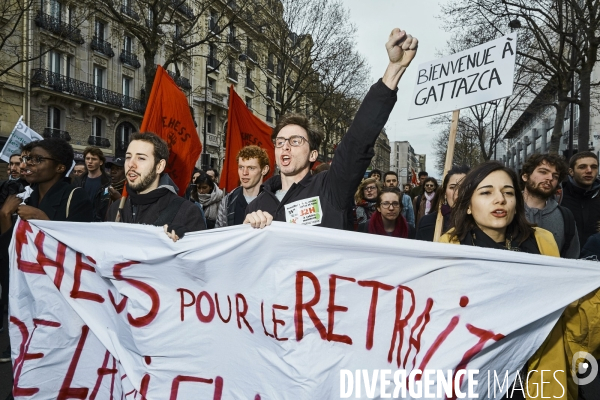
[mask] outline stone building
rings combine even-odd
[[[370,169],[378,169],[384,172],[388,171],[390,168],[390,155],[391,149],[389,140],[384,128],[379,135],[376,141],[374,148],[375,154],[372,160]]]
[[[425,170],[425,155],[415,154],[414,150],[408,141],[395,141],[390,143],[391,147],[390,162],[390,169],[398,174],[400,183],[403,184],[411,181],[411,176],[413,168],[417,173],[420,171]]]

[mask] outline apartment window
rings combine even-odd
[[[214,34],[217,30],[218,31],[217,25],[218,17],[217,13],[215,11],[211,11],[210,13],[209,24],[209,28]]]
[[[92,136],[99,137],[103,137],[104,135],[104,122],[102,118],[94,116],[93,118],[92,116]]]
[[[209,77],[208,80],[208,86],[211,91],[216,91],[216,80]]]
[[[61,129],[61,110],[55,107],[50,106],[52,107],[48,107],[48,111],[47,126],[49,128],[59,130]]]
[[[267,69],[272,72],[274,71],[274,64],[275,66],[274,59],[274,55],[271,53],[269,53],[268,56]]]
[[[101,40],[105,40],[105,36],[106,24],[102,21],[97,19],[95,22],[95,30],[94,32],[96,37]]]
[[[267,106],[267,113],[266,118],[267,122],[273,122],[273,107],[271,106]]]
[[[73,66],[74,60],[73,56],[68,56],[66,57],[65,74],[68,78],[72,78],[73,76],[74,67]]]
[[[236,30],[235,26],[231,26],[229,30],[229,38],[230,42],[231,42],[235,41],[236,37]]]
[[[175,36],[176,38],[180,38],[182,35],[182,29],[180,24],[175,24]]]
[[[128,142],[129,140],[130,135],[133,133],[134,129],[133,125],[128,122],[123,122],[118,126],[116,131],[117,133],[117,141],[124,143]]]
[[[61,64],[62,54],[53,50],[49,52],[49,70],[53,73],[60,74],[62,73]]]
[[[132,82],[134,81],[130,78],[125,76],[123,76],[122,81],[122,91],[124,96],[131,96],[132,86]]]
[[[207,133],[215,134],[215,116],[211,114],[207,116]]]
[[[130,36],[126,35],[125,34],[123,43],[124,49],[124,51],[130,54],[132,53],[132,47],[133,47],[132,43],[132,39]]]
[[[94,85],[98,88],[103,88],[104,86],[104,77],[105,71],[102,67],[96,66],[94,66]]]
[[[62,10],[62,6],[60,2],[56,0],[50,0],[50,14],[51,16],[59,21],[61,21]]]
[[[249,110],[250,110],[254,109],[252,107],[252,98],[250,97],[246,97],[245,100],[246,105]]]
[[[75,17],[75,8],[72,6],[68,6],[66,12],[67,10],[67,19],[68,23],[72,25],[76,22],[74,21]]]
[[[273,98],[274,96],[273,90],[273,86],[271,78],[267,78],[267,98]]]

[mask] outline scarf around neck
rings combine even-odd
[[[432,205],[432,201],[435,195],[435,191],[429,194],[428,193],[424,191],[423,194],[426,200],[425,209],[425,214],[429,214]]]
[[[386,236],[390,236],[385,230],[383,222],[383,217],[379,211],[375,211],[370,220],[368,228],[368,232],[372,234],[376,234]],[[408,225],[405,218],[400,214],[396,220],[396,224],[391,236],[401,238],[408,238]]]

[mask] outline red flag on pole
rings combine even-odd
[[[153,85],[140,130],[142,132],[151,132],[156,134],[167,142],[170,154],[165,171],[179,188],[179,195],[183,196],[187,188],[192,172],[201,152],[202,148],[191,113],[187,98],[167,72],[159,65],[157,69]]]
[[[411,182],[412,185],[417,186],[419,185],[419,183],[416,172],[415,172],[414,168],[411,168],[412,173]]]
[[[226,154],[220,181],[221,185],[228,193],[239,185],[238,167],[236,158],[239,151],[244,147],[250,145],[256,145],[266,150],[270,160],[270,172],[265,178],[270,177],[274,171],[275,159],[274,146],[271,139],[272,128],[253,114],[247,107],[244,102],[237,94],[231,85],[230,90],[228,120],[226,138]]]

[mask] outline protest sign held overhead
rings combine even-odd
[[[128,224],[80,224],[44,221],[18,222],[11,246],[10,331],[14,364],[14,397],[40,398],[209,399],[318,399],[387,397],[396,390],[406,398],[425,398],[424,392],[450,391],[477,394],[479,398],[500,399],[507,388],[499,389],[495,383],[509,377],[511,383],[520,369],[542,343],[567,305],[600,286],[600,270],[592,263],[513,252],[506,262],[506,251],[435,243],[423,243],[280,223],[258,231],[245,226],[190,233],[175,244],[157,227]],[[448,390],[412,371],[441,371],[454,384]],[[395,371],[385,379],[366,380],[355,371]],[[548,385],[566,384],[567,370],[542,377]],[[411,379],[422,384],[421,397],[401,386]],[[127,241],[105,233],[118,228]],[[378,265],[365,269],[365,260],[378,259]],[[545,394],[560,398],[560,391],[546,390]],[[256,251],[268,242],[270,251]]]
[[[416,119],[456,110],[510,96],[513,92],[514,71],[517,47],[517,34],[513,33],[506,36],[444,58],[420,64],[418,68],[417,79],[412,98],[409,114],[409,119]]]
[[[267,179],[272,176],[275,165],[275,159],[274,146],[271,139],[272,128],[253,114],[235,91],[232,84],[230,89],[228,117],[226,139],[226,153],[220,181],[222,188],[229,192],[239,186],[239,181],[237,157],[238,152],[245,146],[254,145],[263,148],[268,153],[270,164],[270,168],[269,173],[264,177]]]
[[[0,154],[0,159],[9,163],[10,155],[21,152],[20,147],[35,140],[43,140],[43,137],[26,125],[23,121],[23,117],[21,116],[16,124]]]
[[[139,132],[151,132],[156,134],[166,141],[169,147],[169,157],[165,171],[178,187],[180,197],[185,193],[195,164],[199,158],[202,148],[191,113],[187,98],[181,90],[160,64],[157,69],[154,81],[142,123]]]

